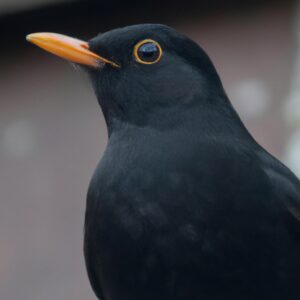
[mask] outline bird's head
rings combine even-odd
[[[54,54],[81,65],[88,71],[109,128],[110,129],[124,122],[142,126],[149,124],[154,126],[159,122],[174,124],[181,113],[188,110],[194,110],[224,98],[224,91],[218,75],[213,65],[207,55],[196,43],[168,26],[152,24],[130,26],[113,30],[99,35],[87,42],[61,35],[50,33],[37,33],[27,36],[27,40]]]

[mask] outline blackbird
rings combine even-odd
[[[113,30],[99,35],[87,42],[52,33],[37,33],[27,36],[28,40],[48,51],[82,66],[88,72],[107,124],[109,138],[105,152],[92,178],[88,191],[85,224],[84,251],[88,275],[93,289],[99,299],[106,300],[300,300],[300,187],[298,179],[290,170],[260,146],[248,132],[228,99],[216,70],[204,50],[191,40],[168,26],[155,24],[143,24]]]

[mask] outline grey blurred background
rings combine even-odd
[[[49,0],[0,0],[0,228],[0,300],[30,300],[95,299],[87,279],[82,251],[83,229],[86,190],[93,171],[105,147],[107,138],[105,125],[94,95],[85,75],[64,61],[52,56],[25,42],[25,35],[32,32],[41,31],[59,32],[83,39],[88,39],[97,33],[121,26],[138,23],[166,23],[195,39],[208,53],[217,67],[229,96],[253,136],[270,152],[287,163],[300,176],[300,52],[299,48],[300,30],[300,11],[297,1],[175,1],[165,2],[153,0],[134,1],[118,0],[79,1]]]

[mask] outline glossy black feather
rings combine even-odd
[[[91,78],[108,126],[109,138],[107,148],[94,174],[88,191],[85,230],[85,258],[90,281],[97,296],[103,300],[233,300],[300,299],[300,198],[299,181],[289,170],[258,145],[246,130],[227,98],[215,69],[204,51],[189,39],[162,25],[138,25],[112,31],[98,36],[90,42],[90,49],[120,63],[122,67],[119,71],[106,65],[100,72],[90,70]],[[159,42],[164,50],[164,56],[160,62],[150,66],[140,65],[132,59],[132,50],[135,44],[145,38],[152,38]]]

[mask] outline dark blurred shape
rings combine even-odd
[[[124,1],[118,0],[112,0],[108,1],[100,0],[2,0],[0,3],[0,14],[10,14],[21,11],[27,11],[31,9],[59,4],[67,3],[80,2],[84,2],[89,5],[93,3],[99,4],[104,9],[109,7],[113,8],[120,7],[140,7],[145,4],[151,5],[158,3],[161,5],[162,3],[158,1],[145,1],[141,2],[136,0],[128,0]],[[220,0],[203,0],[197,2],[206,7],[210,6],[214,6],[214,7],[222,5],[225,6],[236,5],[241,3],[241,1],[233,0],[224,1]],[[174,4],[182,4],[183,1],[178,1],[174,0],[164,5],[172,8]],[[266,0],[262,1],[254,0],[250,0],[242,2],[245,4],[249,4],[265,2]],[[191,4],[197,1],[185,1],[184,4]]]
[[[103,30],[105,31],[111,28],[110,24],[114,23],[116,27],[138,23],[164,23],[162,22],[175,23],[184,19],[185,14],[181,14],[184,11],[200,18],[207,15],[212,12],[216,14],[228,11],[235,11],[236,13],[247,10],[249,14],[252,13],[264,3],[264,5],[273,4],[280,1],[265,0],[261,1],[255,0],[242,1],[232,0],[225,1],[219,0],[204,0],[200,1],[188,0],[184,1],[180,0],[175,0],[163,2],[156,0],[145,0],[141,2],[136,0],[112,0],[108,1],[100,0],[88,0],[84,1],[68,0],[50,0],[42,3],[44,5],[38,5],[40,0],[32,10],[17,10],[16,13],[7,13],[5,9],[2,10],[0,5],[0,35],[9,41],[14,40],[14,43],[22,37],[30,32],[43,31],[63,31],[68,34],[81,32],[85,32],[85,28],[90,27],[94,28],[88,32],[92,36],[98,32],[97,24],[105,24]],[[294,2],[289,0],[286,2]]]

